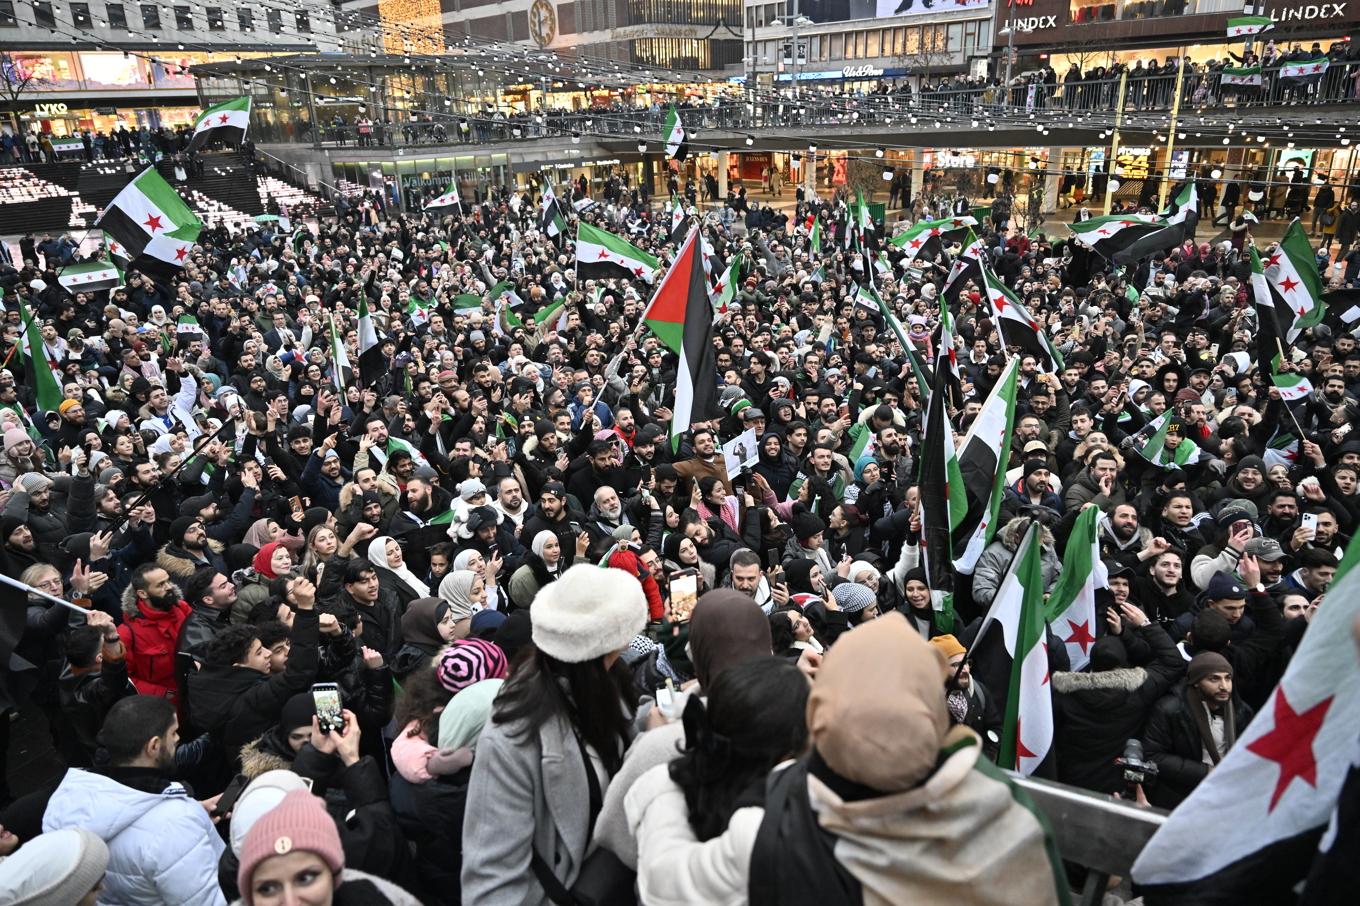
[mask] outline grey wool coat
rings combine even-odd
[[[536,733],[521,734],[522,724],[498,724],[489,720],[477,743],[476,756],[469,785],[463,830],[463,862],[461,874],[463,902],[487,906],[539,906],[550,902],[530,867],[531,848],[535,848],[556,876],[568,889],[575,881],[590,844],[589,788],[583,759],[570,723],[560,714],[545,722]]]

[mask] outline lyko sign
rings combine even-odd
[[[64,103],[41,103],[35,105],[34,110],[35,115],[42,117],[65,116],[68,112],[68,105]]]

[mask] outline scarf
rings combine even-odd
[[[470,598],[471,589],[477,577],[476,573],[468,570],[452,569],[442,580],[439,587],[439,597],[448,603],[456,621],[469,618],[479,609]]]
[[[1186,700],[1199,735],[1203,749],[1208,752],[1214,765],[1219,764],[1222,757],[1214,740],[1210,725],[1207,705],[1197,688],[1187,685],[1186,690]],[[1233,703],[1230,699],[1222,709],[1224,749],[1229,751],[1235,743],[1235,717]]]
[[[429,587],[413,573],[409,569],[403,561],[398,567],[390,564],[386,551],[387,542],[395,540],[388,536],[377,536],[370,544],[368,550],[368,558],[373,565],[386,570],[394,574],[415,593],[417,598],[426,598],[430,596]]]

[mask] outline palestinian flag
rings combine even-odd
[[[1201,448],[1188,438],[1182,438],[1174,449],[1168,449],[1167,440],[1174,413],[1170,409],[1143,428],[1143,433],[1148,433],[1148,439],[1140,446],[1136,447],[1138,453],[1150,462],[1164,468],[1171,469],[1198,462],[1203,454]]]
[[[1108,588],[1108,573],[1100,555],[1099,534],[1100,521],[1105,514],[1095,506],[1083,509],[1076,519],[1065,550],[1062,569],[1047,602],[1046,620],[1055,634],[1065,645],[1073,672],[1083,670],[1089,662],[1098,624],[1096,591]]]
[[[1301,79],[1319,77],[1329,69],[1329,60],[1325,56],[1314,59],[1299,61],[1283,64],[1278,72],[1281,79],[1292,78],[1297,78]]]
[[[1220,73],[1221,83],[1226,86],[1249,87],[1260,88],[1263,83],[1262,67],[1258,66],[1251,67],[1225,67]]]
[[[921,557],[925,570],[937,627],[942,632],[953,633],[956,620],[953,604],[954,574],[952,559],[954,534],[964,522],[968,511],[968,501],[954,442],[953,427],[947,415],[948,369],[937,365],[928,403],[922,444],[920,485]]]
[[[343,396],[345,392],[347,380],[352,373],[352,369],[342,337],[335,324],[334,315],[330,319],[332,376],[338,392]]]
[[[1046,639],[1042,553],[1038,524],[1031,522],[978,632],[972,650],[978,650],[992,624],[999,624],[1002,647],[991,646],[999,659],[1009,658],[1009,679],[1001,741],[997,765],[1028,776],[1042,771],[1052,748],[1054,725]]]
[[[687,157],[688,153],[687,134],[675,107],[673,103],[669,108],[663,127],[663,140],[667,157],[674,160],[681,161]]]
[[[201,222],[175,191],[153,167],[148,167],[114,197],[95,223],[111,241],[121,246],[129,259],[144,257],[175,267],[183,267],[202,228]]]
[[[566,233],[567,224],[550,183],[545,187],[542,199],[540,218],[540,229],[550,238]]]
[[[1003,347],[1017,346],[1021,354],[1033,354],[1038,361],[1040,370],[1050,373],[1060,371],[1063,366],[1063,359],[1056,347],[1052,345],[1047,335],[1021,303],[1018,297],[986,266],[982,265],[981,270],[988,300],[995,316],[995,324]]]
[[[1324,288],[1315,263],[1315,254],[1301,222],[1296,218],[1290,225],[1276,250],[1263,262],[1264,276],[1272,294],[1284,343],[1292,344],[1302,332],[1321,323],[1326,313],[1326,306],[1322,299]]]
[[[949,218],[919,221],[890,239],[890,244],[903,251],[906,257],[904,264],[914,261],[922,251],[929,247],[933,252],[939,248],[939,237],[951,231],[976,226],[977,222],[976,218],[967,215]]]
[[[980,556],[991,541],[1000,521],[1000,511],[1005,495],[1007,470],[1017,402],[1018,357],[1011,357],[996,384],[970,427],[959,452],[959,467],[968,501],[967,516],[957,528],[954,537],[954,569],[961,574],[971,575]]]
[[[606,279],[615,277],[644,280],[649,283],[653,282],[660,263],[656,258],[619,236],[582,222],[578,226],[576,242],[576,264],[579,279]],[[702,276],[702,263],[699,270]]]
[[[96,260],[71,264],[61,269],[58,278],[60,285],[73,292],[95,292],[116,287],[122,284],[121,273],[113,262],[101,260]]]
[[[1242,16],[1228,19],[1226,35],[1230,38],[1245,37],[1255,35],[1273,29],[1275,23],[1269,16]]]
[[[249,96],[242,96],[204,110],[196,120],[192,136],[185,152],[193,153],[212,141],[220,141],[230,144],[240,144],[248,130],[251,108],[251,100]]]
[[[986,259],[985,245],[975,235],[973,231],[969,229],[962,249],[952,264],[951,270],[943,286],[942,296],[951,305],[956,304],[960,293],[969,282],[982,287],[981,267]]]
[[[1330,823],[1356,752],[1356,735],[1360,722],[1360,680],[1351,628],[1360,613],[1360,572],[1353,568],[1360,555],[1360,542],[1351,542],[1328,592],[1325,606],[1319,607],[1277,687],[1222,760],[1168,818],[1143,849],[1131,872],[1150,906],[1296,903],[1296,887],[1309,875],[1321,842],[1325,850],[1335,845],[1340,825]],[[1302,901],[1331,903],[1354,902],[1353,888],[1342,899]],[[1354,864],[1353,848],[1346,856]]]
[[[449,207],[454,207],[461,208],[461,199],[459,191],[456,185],[451,185],[445,192],[437,197],[430,200],[424,205],[424,210],[439,209]]]
[[[1108,260],[1113,260],[1115,255],[1125,250],[1142,238],[1165,228],[1167,224],[1159,218],[1151,215],[1128,214],[1097,217],[1069,224],[1073,241],[1098,253]]]
[[[692,230],[660,284],[644,316],[644,321],[662,341],[679,355],[671,429],[672,450],[678,448],[681,435],[695,423],[719,417],[722,413],[718,399],[712,310],[702,264],[698,230]]]
[[[56,412],[64,398],[61,388],[53,372],[53,368],[60,364],[49,361],[39,325],[27,306],[21,303],[22,318],[24,325],[26,350],[28,354],[23,355],[25,382],[33,391],[36,410],[44,412]]]
[[[1194,179],[1186,182],[1160,216],[1166,225],[1161,229],[1141,236],[1113,256],[1114,263],[1125,266],[1132,266],[1158,252],[1163,252],[1181,245],[1188,236],[1192,236],[1199,219],[1199,197]]]

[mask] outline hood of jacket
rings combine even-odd
[[[1058,694],[1070,694],[1095,691],[1112,691],[1126,693],[1132,692],[1140,688],[1147,678],[1147,671],[1141,667],[1132,667],[1094,672],[1055,672],[1052,676],[1053,691]]]
[[[79,769],[70,769],[47,807],[52,814],[59,815],[63,827],[78,826],[94,833],[108,843],[158,806],[172,799],[187,799],[187,792],[179,783],[171,783],[162,793],[150,793],[127,786],[109,777]]]

